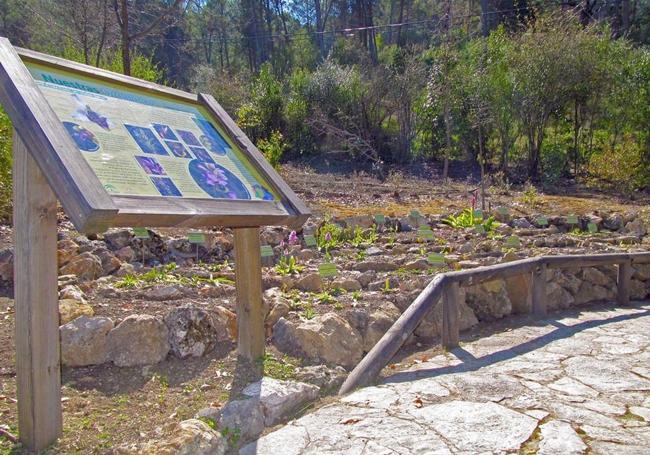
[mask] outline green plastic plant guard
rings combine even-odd
[[[313,235],[305,235],[304,238],[305,243],[307,247],[315,247],[317,246],[317,242],[315,236]]]
[[[268,245],[264,245],[260,247],[261,257],[270,257],[274,256],[274,253],[272,247]]]
[[[205,234],[203,233],[188,233],[187,238],[190,244],[205,244]]]
[[[521,242],[518,236],[511,236],[506,239],[506,246],[512,248],[517,248],[521,247]]]
[[[319,265],[318,270],[320,276],[324,278],[327,278],[336,276],[338,272],[335,264],[331,263],[324,263]]]
[[[149,239],[150,237],[148,229],[139,227],[135,228],[133,228],[134,235],[136,239]]]
[[[444,255],[439,253],[431,253],[427,256],[427,260],[430,265],[440,267],[446,265],[446,263]]]

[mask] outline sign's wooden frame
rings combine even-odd
[[[238,355],[249,362],[264,356],[265,345],[260,250],[260,226],[283,224],[300,227],[311,213],[212,96],[203,94],[194,95],[133,78],[24,49],[15,49],[7,39],[0,37],[0,102],[13,122],[14,230],[14,267],[16,375],[20,440],[28,450],[38,452],[55,442],[62,432],[61,387],[57,271],[57,198],[79,232],[101,232],[112,226],[151,227],[193,227],[218,226],[234,228]],[[195,105],[203,108],[239,148],[244,156],[280,197],[279,201],[199,199],[110,195],[80,152],[23,62],[32,62]]]
[[[24,144],[31,152],[61,204],[79,232],[101,232],[112,226],[199,227],[203,226],[244,227],[267,225],[302,225],[310,215],[309,210],[264,158],[261,153],[211,95],[203,94],[196,95],[104,70],[25,49],[14,48],[6,38],[0,38],[0,103],[4,106]],[[64,127],[33,79],[23,62],[32,62],[140,90],[148,94],[159,95],[205,108],[211,117],[235,143],[250,162],[281,197],[280,201],[195,199],[139,196],[113,196],[106,191],[66,131]]]

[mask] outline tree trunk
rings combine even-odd
[[[130,55],[131,39],[129,32],[129,17],[127,0],[120,0],[121,7],[120,14],[121,49],[122,55],[123,73],[129,77],[131,74],[131,59]]]

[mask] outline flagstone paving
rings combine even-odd
[[[242,448],[240,455],[373,454],[475,454],[483,453],[566,454],[650,454],[650,302],[642,302],[630,307],[589,310],[567,316],[558,315],[532,326],[521,327],[474,341],[387,378],[381,385],[362,389],[302,417]]]

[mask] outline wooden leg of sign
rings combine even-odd
[[[252,228],[234,228],[235,238],[235,263],[238,333],[238,355],[250,361],[255,361],[264,355],[265,345],[265,335],[262,296],[261,260],[260,251],[260,231],[258,227]]]
[[[30,450],[38,452],[55,442],[62,431],[58,296],[57,231],[56,219],[57,203],[56,198],[36,163],[26,149],[18,135],[14,131],[14,162],[13,167],[14,197],[14,267],[16,369],[19,427],[20,440]]]

